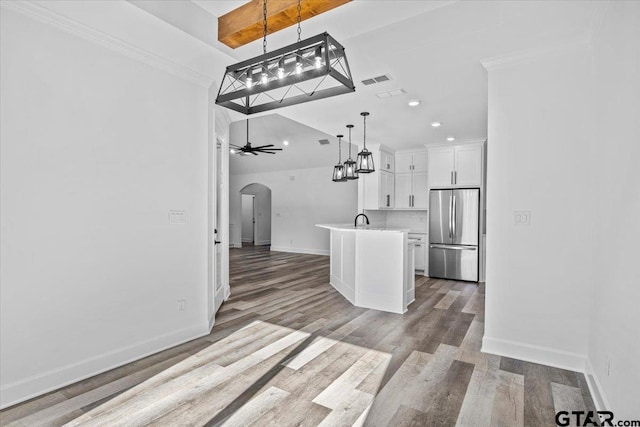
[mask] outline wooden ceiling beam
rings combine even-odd
[[[218,40],[228,46],[235,49],[263,37],[263,0],[252,0],[242,6],[218,18]],[[268,35],[297,24],[297,13],[298,0],[267,0],[267,13]],[[301,0],[301,21],[305,20],[347,3],[352,0]]]

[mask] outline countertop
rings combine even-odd
[[[386,227],[371,225],[361,225],[355,226],[352,224],[344,224],[316,224],[316,226],[322,228],[339,230],[348,231],[371,231],[394,232],[411,232],[410,228],[404,228]]]

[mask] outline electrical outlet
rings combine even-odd
[[[169,223],[172,224],[185,224],[186,222],[186,212],[183,210],[169,210]]]
[[[182,299],[177,301],[178,305],[178,311],[185,311],[186,309],[186,300]]]
[[[524,225],[528,226],[530,225],[531,217],[531,212],[529,211],[514,211],[514,224],[517,225]]]
[[[290,244],[293,245],[293,240],[290,240]]]

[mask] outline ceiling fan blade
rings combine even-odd
[[[250,153],[256,156],[258,155],[258,153],[254,151],[250,151]]]
[[[270,145],[266,145],[253,147],[251,148],[258,149],[270,147],[274,147],[274,145],[272,144],[268,144]]]
[[[229,146],[234,148],[239,149],[243,148],[244,147],[232,144],[229,144]]]
[[[276,148],[267,148],[263,149],[258,149],[261,151],[282,151],[282,149]]]

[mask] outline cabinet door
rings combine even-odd
[[[429,186],[432,187],[445,187],[452,186],[452,173],[454,170],[454,147],[440,147],[436,148],[430,148],[428,151],[428,166],[427,170]]]
[[[412,184],[412,173],[399,173],[395,175],[395,208],[401,208],[399,209],[407,208],[411,208]]]
[[[425,271],[426,266],[425,262],[426,256],[425,248],[426,244],[422,242],[415,244],[415,270]]]
[[[421,173],[413,173],[412,182],[413,208],[424,209],[428,209],[427,184],[427,172]]]
[[[394,204],[394,185],[393,174],[384,171],[380,171],[380,182],[379,205],[382,208],[393,208]]]
[[[382,170],[390,172],[394,172],[395,168],[395,164],[394,157],[393,155],[384,151],[380,151],[380,170]]]
[[[412,157],[413,171],[414,173],[419,172],[427,172],[427,152],[425,151],[422,153],[414,153]]]
[[[482,146],[473,145],[471,146],[459,146],[455,148],[455,185],[460,186],[480,186],[482,182]]]
[[[411,166],[412,166],[412,154],[397,154],[395,158],[396,164],[396,173],[410,173],[412,170]]]

